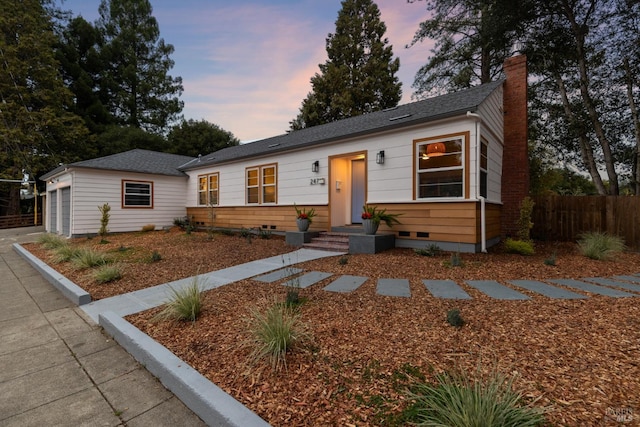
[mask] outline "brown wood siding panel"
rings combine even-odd
[[[214,226],[222,228],[250,228],[261,227],[265,225],[270,229],[281,231],[291,231],[297,229],[296,220],[296,214],[293,206],[249,206],[245,207],[218,207],[214,208],[215,216]],[[328,206],[308,206],[304,205],[305,209],[314,208],[317,214],[313,219],[310,230],[318,230],[323,231],[328,229]],[[210,216],[209,209],[205,207],[191,207],[187,209],[187,215],[200,226],[210,226]]]

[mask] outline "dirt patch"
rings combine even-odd
[[[207,292],[204,313],[196,323],[149,322],[154,310],[130,316],[129,320],[274,426],[304,425],[327,426],[403,424],[397,416],[407,404],[406,388],[416,376],[431,381],[435,373],[456,368],[473,372],[479,365],[487,370],[496,365],[501,372],[516,375],[515,387],[524,390],[525,399],[539,399],[537,405],[548,407],[547,420],[554,425],[615,425],[615,415],[633,413],[638,424],[640,409],[640,298],[613,298],[591,295],[585,300],[554,300],[518,289],[532,298],[528,301],[496,301],[463,284],[465,280],[497,280],[524,279],[575,278],[640,273],[640,254],[625,253],[608,262],[589,260],[579,255],[574,244],[538,244],[535,257],[505,254],[496,249],[488,254],[462,254],[463,267],[448,267],[451,253],[435,257],[422,257],[405,248],[374,255],[349,255],[341,262],[338,256],[296,265],[304,269],[369,277],[358,290],[344,295],[321,290],[332,278],[300,291],[307,301],[300,309],[314,339],[304,350],[289,355],[287,372],[278,373],[248,363],[248,323],[252,310],[283,300],[287,289],[280,283],[266,284],[248,279]],[[249,243],[238,237],[216,235],[211,243],[202,232],[189,236],[175,231],[110,238],[113,251],[121,245],[138,248],[134,253],[143,258],[155,250],[162,254],[162,262],[132,264],[117,289],[140,288],[266,256],[286,253],[291,250],[281,239],[255,240]],[[434,298],[426,291],[421,279],[450,279],[460,283],[474,299],[466,301],[451,301]],[[410,282],[411,298],[382,297],[375,293],[376,278],[406,278]],[[447,325],[446,312],[457,307],[467,324],[458,329]],[[90,286],[87,273],[76,277],[63,273],[83,287]],[[556,253],[556,266],[543,263]]]

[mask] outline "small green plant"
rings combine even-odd
[[[517,223],[518,230],[517,234],[519,240],[524,241],[530,241],[530,232],[534,225],[531,220],[533,209],[535,204],[531,198],[527,196],[521,201],[520,206],[519,217]]]
[[[450,260],[447,262],[448,266],[453,267],[463,267],[464,263],[461,256],[459,252],[453,252],[451,255]]]
[[[550,266],[554,266],[556,265],[557,257],[555,250],[548,259],[547,257],[544,261],[544,264]]]
[[[187,217],[183,217],[181,218],[174,218],[173,223],[174,225],[180,227],[184,231],[189,223],[189,218]]]
[[[534,245],[532,241],[528,240],[518,240],[507,238],[504,243],[504,248],[507,253],[513,253],[527,256],[535,253]]]
[[[110,261],[106,254],[90,249],[82,248],[81,247],[75,255],[71,260],[75,268],[80,269],[85,269],[104,265],[109,263]]]
[[[102,265],[94,274],[94,278],[96,282],[101,284],[116,281],[122,277],[122,271],[120,266],[116,265]]]
[[[304,209],[306,208],[298,209],[294,202],[294,208],[296,212],[296,219],[307,219],[310,225],[312,223],[312,219],[316,216],[316,213],[314,207],[308,210]]]
[[[419,255],[433,257],[440,255],[442,251],[440,247],[437,244],[434,243],[430,244],[425,248],[418,248],[414,249],[414,252]]]
[[[347,265],[348,261],[348,257],[343,255],[339,259],[339,265]]]
[[[272,234],[270,230],[261,228],[258,228],[259,237],[262,239],[267,240],[271,238]]]
[[[609,260],[615,253],[625,251],[625,246],[624,241],[621,237],[599,232],[590,232],[579,235],[578,245],[582,255],[595,260]]]
[[[242,227],[239,233],[239,236],[242,238],[246,238],[250,236],[252,234],[250,229],[246,228]]]
[[[154,231],[156,226],[154,225],[156,224],[147,224],[143,226],[141,230],[143,232],[147,232]]]
[[[228,228],[223,228],[218,230],[219,233],[226,236],[234,236],[234,234],[235,234],[233,230]]]
[[[437,384],[421,383],[413,386],[410,393],[410,398],[414,401],[414,405],[405,410],[413,415],[412,424],[419,426],[440,426],[461,427],[484,426],[510,426],[527,427],[540,426],[544,422],[543,409],[533,407],[532,403],[524,404],[522,393],[513,390],[513,377],[509,378],[494,370],[486,380],[470,378],[469,374],[461,373],[444,373],[436,376]]]
[[[162,258],[161,254],[156,250],[154,250],[151,255],[150,257],[150,261],[151,263],[160,261]]]
[[[110,212],[109,214],[111,208],[107,202],[101,206],[98,206],[101,216],[100,222],[101,226],[98,233],[101,238],[101,243],[106,243],[106,237],[108,233],[108,225],[110,217]]]
[[[58,235],[49,233],[45,233],[38,237],[37,242],[41,245],[46,249],[55,249],[59,247],[67,245],[67,240]]]
[[[202,309],[202,290],[197,277],[187,286],[180,291],[170,287],[171,295],[169,299],[164,305],[162,310],[154,316],[153,320],[188,320],[194,322],[200,314]]]
[[[257,310],[253,311],[250,330],[252,336],[251,344],[254,348],[250,357],[255,362],[263,360],[267,361],[275,372],[283,368],[286,369],[286,353],[301,345],[309,337],[305,325],[301,322],[299,312],[290,308],[286,304],[278,303],[271,306],[263,312]]]
[[[363,205],[363,211],[361,215],[361,219],[371,219],[375,223],[380,224],[378,223],[383,222],[390,228],[397,224],[401,224],[399,220],[398,221],[398,216],[401,216],[403,214],[392,214],[386,213],[386,209],[379,209],[375,206],[367,205]]]
[[[460,328],[461,327],[465,324],[465,322],[460,313],[459,309],[451,309],[449,310],[448,310],[446,318],[448,323],[452,326]]]
[[[53,263],[59,263],[68,262],[77,256],[80,251],[81,250],[68,244],[66,244],[56,248],[54,251],[54,255],[52,259]]]

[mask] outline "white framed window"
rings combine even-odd
[[[122,180],[122,208],[153,208],[153,182],[147,181],[130,181]]]
[[[464,134],[415,141],[415,164],[416,172],[415,199],[441,198],[463,198],[465,193],[465,150],[466,138]]]
[[[480,196],[487,198],[488,194],[488,145],[487,141],[483,139],[481,142],[480,170]]]
[[[219,174],[217,173],[206,175],[202,175],[198,177],[199,181],[198,192],[198,204],[202,206],[215,205],[219,205]]]
[[[246,200],[247,204],[273,204],[277,202],[277,164],[266,165],[253,167],[246,169]]]

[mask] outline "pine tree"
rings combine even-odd
[[[109,109],[121,125],[133,126],[152,132],[161,134],[167,131],[171,124],[179,119],[184,103],[178,99],[183,89],[181,77],[172,77],[168,73],[175,63],[170,57],[174,50],[172,44],[166,44],[161,37],[157,21],[152,15],[152,8],[149,0],[102,0],[99,9],[100,17],[96,25],[106,41],[101,56],[106,65],[102,87],[108,94],[111,101]]]
[[[72,103],[72,97],[58,72],[59,66],[54,57],[55,36],[50,11],[45,8],[48,2],[36,0],[3,0],[0,4],[0,106],[0,178],[11,179],[22,179],[23,172],[29,174],[30,179],[34,179],[56,166],[60,162],[70,162],[88,156],[86,142],[88,132],[81,119],[68,111]],[[4,211],[10,214],[17,214],[17,186],[10,189],[1,187]]]
[[[311,78],[312,90],[303,101],[298,116],[289,123],[292,130],[313,126],[396,106],[401,98],[401,85],[396,74],[399,68],[399,59],[393,59],[392,49],[384,35],[387,27],[380,19],[379,7],[371,0],[343,0],[341,9],[338,14],[335,33],[329,35],[326,41],[328,60],[323,64],[319,64],[320,71]]]

